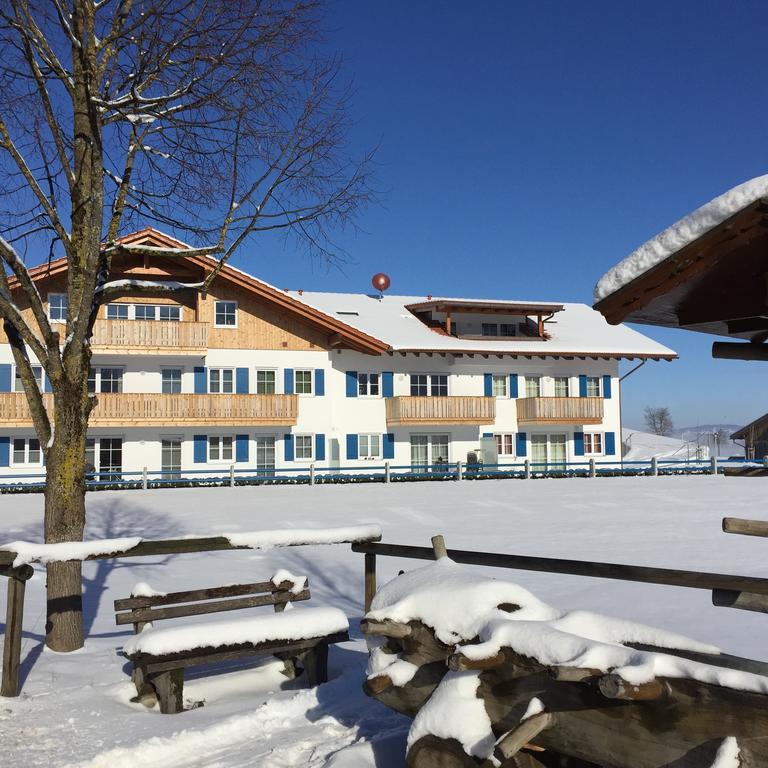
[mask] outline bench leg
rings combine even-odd
[[[175,714],[183,711],[183,693],[184,669],[175,669],[157,674],[152,676],[151,682],[157,694],[159,704],[161,713],[166,714]]]
[[[302,662],[304,667],[308,685],[311,687],[327,682],[328,678],[328,669],[327,665],[328,653],[328,643],[322,642],[302,654]]]
[[[136,688],[137,696],[131,701],[139,702],[148,708],[152,708],[158,700],[157,695],[153,686],[149,681],[143,668],[134,665],[132,673],[132,680]]]

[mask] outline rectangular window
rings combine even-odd
[[[430,375],[430,396],[448,396],[448,376],[444,374]]]
[[[32,372],[41,392],[43,389],[43,380],[42,367],[40,366],[32,365]],[[17,366],[15,371],[14,386],[14,392],[20,393],[25,391],[23,383],[20,374],[18,366]]]
[[[175,369],[166,368],[161,371],[162,381],[162,388],[161,390],[163,394],[178,394],[182,392],[182,369],[173,368]]]
[[[411,435],[410,441],[411,445],[411,463],[414,469],[425,468],[430,465],[433,471],[442,472],[449,459],[449,450],[450,434],[430,434],[428,435]]]
[[[275,394],[276,390],[276,372],[273,370],[256,370],[256,394]]]
[[[296,460],[304,460],[311,461],[313,458],[313,454],[314,442],[313,435],[297,435],[295,438],[295,456]]]
[[[86,438],[85,463],[85,467],[86,475],[92,475],[96,470],[96,440],[93,438]]]
[[[313,370],[295,370],[295,394],[312,394],[313,390]]]
[[[601,397],[601,378],[597,376],[588,376],[586,382],[586,393],[587,397]]]
[[[554,377],[554,386],[555,396],[560,397],[569,397],[570,393],[569,378],[567,377]]]
[[[106,305],[106,319],[127,320],[129,316],[129,304],[114,303]]]
[[[516,323],[499,323],[499,335],[508,337],[516,335]]]
[[[498,324],[494,323],[482,323],[482,336],[498,336],[499,334]]]
[[[584,455],[602,455],[603,451],[603,437],[601,433],[584,433]]]
[[[535,376],[526,376],[525,379],[526,393],[526,397],[531,398],[537,398],[541,396],[541,377]]]
[[[358,455],[360,459],[377,459],[381,457],[381,436],[378,434],[360,434],[358,437]]]
[[[234,393],[234,374],[233,369],[227,369],[209,368],[209,393],[220,394],[229,394]]]
[[[99,392],[103,393],[121,393],[123,381],[123,368],[102,368],[99,370],[100,378]]]
[[[42,454],[38,438],[14,438],[13,443],[13,455],[12,460],[14,465],[40,465],[42,462]]]
[[[428,396],[428,377],[424,374],[411,374],[410,379],[410,392],[411,396]]]
[[[237,323],[237,303],[234,301],[216,301],[214,308],[214,323],[216,327],[236,327]]]
[[[492,391],[494,397],[507,397],[508,393],[508,377],[504,374],[494,374],[492,378]]]
[[[138,304],[134,306],[135,318],[137,320],[148,320],[155,321],[157,318],[157,311],[158,307],[154,305],[144,304]]]
[[[49,320],[56,322],[66,322],[68,314],[68,298],[66,294],[48,294],[49,312]]]
[[[495,437],[498,456],[514,456],[514,434],[504,433],[506,434],[496,434]]]
[[[410,394],[413,396],[448,396],[448,376],[445,374],[410,374]]]
[[[380,394],[379,381],[379,373],[358,373],[358,392],[359,396],[377,396]]]
[[[234,440],[232,436],[209,436],[208,440],[209,452],[209,461],[232,461],[233,457],[233,444]]]
[[[173,321],[177,322],[181,320],[181,307],[176,305],[158,305],[159,317],[160,321]]]
[[[99,480],[119,481],[122,470],[122,438],[102,438],[99,439]]]

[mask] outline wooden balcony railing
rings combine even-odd
[[[477,396],[448,396],[444,397],[400,396],[386,399],[386,422],[392,426],[415,425],[476,425],[493,423],[495,419],[496,398]]]
[[[175,353],[202,354],[208,349],[208,324],[204,322],[100,319],[95,323],[91,346],[98,352],[118,352],[122,354],[137,354],[167,351]]]
[[[98,393],[98,401],[88,422],[92,426],[115,427],[148,426],[164,427],[205,425],[226,426],[291,426],[297,424],[298,400],[296,395],[229,394],[225,395],[204,394],[112,393]],[[7,427],[27,427],[32,423],[25,395],[21,393],[0,393],[0,425]],[[49,412],[52,408],[51,395],[44,395]]]
[[[533,397],[517,399],[517,424],[597,424],[602,423],[604,410],[604,402],[602,398],[596,397],[577,398],[573,397]]]

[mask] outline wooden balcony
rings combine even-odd
[[[203,322],[99,319],[95,324],[91,347],[98,353],[143,354],[162,353],[203,355],[207,351],[208,341],[208,324]]]
[[[478,396],[453,396],[439,397],[417,396],[400,396],[386,399],[386,421],[389,426],[424,425],[472,425],[489,424],[495,422],[495,398]]]
[[[296,395],[279,395],[242,394],[220,395],[211,394],[99,393],[97,404],[90,417],[89,425],[96,427],[130,427],[145,426],[168,427],[195,426],[292,426],[297,423],[298,400]],[[31,426],[32,421],[24,393],[0,393],[0,425],[7,428]],[[52,395],[45,395],[47,408],[52,409]]]
[[[518,424],[573,424],[578,425],[587,424],[592,425],[601,423],[603,419],[604,403],[603,398],[595,397],[578,398],[574,397],[535,397],[517,399],[517,418]]]

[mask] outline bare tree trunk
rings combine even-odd
[[[48,450],[47,457],[45,500],[45,542],[82,541],[85,522],[85,447],[89,401],[87,392],[81,392],[79,387],[65,386],[56,396],[54,408],[55,431],[53,443]],[[46,645],[54,651],[72,651],[83,646],[83,634],[81,580],[82,565],[80,561],[50,563],[47,568],[47,604]]]

